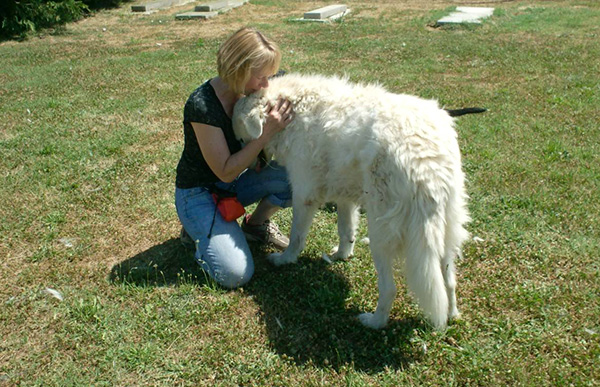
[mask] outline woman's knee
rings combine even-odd
[[[243,262],[239,261],[234,264],[226,265],[222,266],[220,271],[215,274],[215,280],[222,286],[229,289],[234,289],[242,286],[248,283],[254,274],[254,266],[251,258],[246,260]]]
[[[254,273],[254,262],[250,251],[245,240],[236,242],[232,235],[225,235],[221,234],[213,237],[209,244],[209,246],[202,255],[202,260],[201,264],[214,280],[222,286],[230,289],[242,286],[249,282]]]

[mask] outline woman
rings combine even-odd
[[[246,239],[272,244],[281,249],[287,247],[289,241],[269,219],[278,209],[291,206],[291,191],[284,168],[273,162],[261,170],[247,169],[257,157],[272,136],[285,128],[292,118],[292,108],[289,101],[281,100],[274,106],[269,107],[261,136],[242,147],[234,137],[231,120],[234,105],[238,99],[268,86],[270,77],[277,71],[282,56],[277,45],[253,28],[242,28],[232,35],[220,48],[217,56],[218,76],[204,83],[191,94],[184,107],[184,149],[177,168],[175,201],[178,215],[182,225],[182,242],[187,238],[195,243],[195,259],[210,276],[224,287],[235,288],[248,282],[253,275],[254,265]],[[216,189],[234,192],[243,206],[259,202],[253,214],[243,219],[241,229],[236,221],[225,221],[219,212],[211,193]]]

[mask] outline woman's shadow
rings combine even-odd
[[[201,285],[209,282],[205,274],[195,261],[192,253],[181,244],[179,238],[173,238],[166,241],[113,266],[109,275],[109,281],[117,283],[125,283],[137,286],[169,286],[181,284],[183,281],[196,283]]]
[[[419,319],[392,320],[385,330],[373,330],[362,326],[356,317],[361,311],[354,307],[348,307],[347,300],[350,296],[350,286],[346,278],[335,269],[335,265],[344,265],[348,262],[337,262],[332,265],[308,256],[301,256],[298,263],[282,267],[274,267],[264,258],[268,251],[259,246],[251,245],[256,267],[254,278],[244,288],[246,294],[250,294],[261,309],[261,317],[266,327],[270,345],[274,351],[299,364],[307,364],[340,370],[351,363],[355,369],[370,373],[381,371],[385,368],[402,369],[417,359],[421,352],[413,340],[415,330],[427,329]],[[194,260],[193,253],[181,245],[178,239],[173,238],[140,253],[114,266],[109,277],[114,282],[123,282],[139,286],[175,286],[181,283],[195,283],[201,286],[212,282]]]

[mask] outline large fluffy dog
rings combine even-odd
[[[468,234],[463,226],[468,220],[461,159],[452,117],[435,102],[412,96],[393,94],[378,86],[352,84],[343,79],[291,74],[272,80],[269,88],[242,99],[235,106],[233,123],[237,138],[245,142],[261,136],[265,105],[276,101],[278,97],[288,98],[293,104],[295,117],[285,130],[274,136],[265,149],[268,158],[272,156],[287,168],[293,192],[293,217],[289,247],[282,253],[270,255],[269,259],[277,265],[295,262],[304,245],[315,211],[325,202],[337,202],[339,243],[333,258],[345,259],[353,253],[359,205],[366,209],[371,250],[378,275],[379,298],[376,312],[360,314],[359,318],[364,325],[374,328],[381,328],[386,325],[396,292],[393,265],[396,258],[401,258],[407,283],[425,314],[437,329],[445,328],[448,320],[458,315],[455,293],[455,270],[453,262]]]

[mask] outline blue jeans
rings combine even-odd
[[[215,204],[213,198],[205,187],[196,187],[187,189],[175,188],[175,203],[179,219],[187,232],[196,243],[195,259],[208,274],[219,284],[228,288],[235,288],[243,285],[250,280],[254,272],[254,264],[251,253],[243,232],[236,221],[226,222],[217,211],[215,216]],[[286,169],[273,162],[258,173],[252,169],[245,170],[233,183],[218,182],[217,187],[236,192],[238,200],[245,206],[259,201],[264,198],[274,205],[285,208],[291,206],[291,188],[288,181]]]

